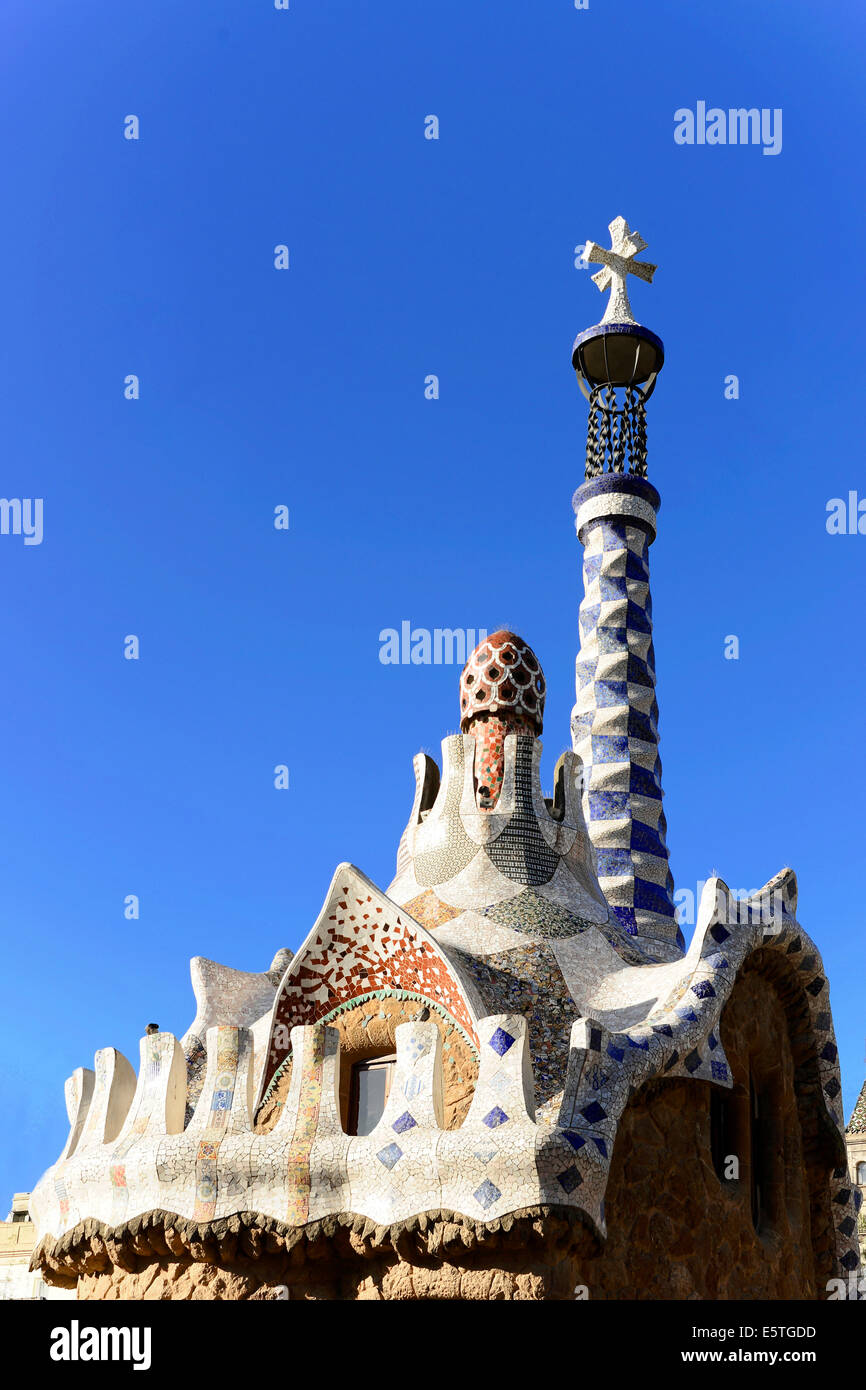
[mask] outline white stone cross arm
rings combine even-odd
[[[657,265],[635,261],[634,257],[646,248],[647,244],[637,231],[631,232],[626,221],[621,215],[609,224],[612,245],[610,249],[606,249],[591,241],[585,244],[584,260],[591,263],[601,263],[604,268],[591,277],[602,293],[610,287],[611,295],[601,322],[634,322],[627,291],[626,277],[630,273],[651,284]]]

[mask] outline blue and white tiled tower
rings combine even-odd
[[[655,268],[632,259],[646,244],[618,217],[611,225],[612,251],[587,243],[586,260],[602,262],[604,268],[593,278],[600,288],[613,291],[603,321],[577,336],[572,361],[590,408],[585,481],[573,496],[577,532],[584,549],[584,597],[580,609],[580,647],[576,668],[577,699],[572,714],[572,747],[583,763],[583,814],[597,857],[598,881],[621,924],[659,961],[680,958],[685,944],[676,920],[662,799],[648,551],[656,535],[660,495],[646,477],[645,404],[664,361],[662,340],[633,320],[625,286],[628,272],[650,281]]]

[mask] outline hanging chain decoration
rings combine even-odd
[[[592,389],[590,396],[586,451],[585,475],[587,479],[599,476],[603,471],[603,452],[600,459],[602,428],[602,416],[600,400],[601,386],[596,385]]]
[[[644,396],[640,389],[632,386],[625,387],[623,404],[619,405],[616,388],[611,384],[600,383],[591,387],[586,452],[585,478],[590,479],[608,472],[621,474],[627,471],[638,476],[647,477],[647,465],[646,414]]]
[[[619,427],[616,433],[613,454],[612,471],[620,473],[624,472],[630,433],[628,424],[629,420],[627,408],[624,406],[622,410],[618,412],[614,418],[618,420]],[[611,392],[616,400],[615,391],[611,387]]]
[[[616,392],[612,385],[608,384],[605,391],[603,405],[605,457],[604,462],[607,471],[617,471],[616,464],[616,435],[617,403]]]
[[[629,387],[628,392],[633,398],[632,409],[630,413],[631,419],[632,442],[631,451],[631,471],[641,477],[647,477],[647,433],[645,395],[638,389]]]

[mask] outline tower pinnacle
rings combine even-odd
[[[665,359],[662,340],[634,320],[625,287],[628,273],[650,282],[657,267],[633,260],[647,244],[620,216],[610,224],[612,250],[588,242],[585,258],[604,267],[593,278],[600,290],[612,290],[603,320],[576,337],[572,360],[580,387],[590,404],[584,482],[573,495],[577,532],[584,549],[584,598],[580,607],[580,648],[576,665],[576,701],[572,714],[572,747],[583,763],[582,788],[584,818],[597,855],[599,883],[626,932],[638,938],[658,960],[674,960],[681,954],[684,942],[675,917],[662,799],[648,551],[656,535],[660,496],[648,479],[645,406]]]
[[[604,266],[592,278],[601,291],[612,291],[601,322],[579,333],[573,345],[572,362],[581,390],[590,403],[586,453],[586,478],[595,477],[605,472],[629,473],[646,477],[647,455],[645,404],[651,395],[664,361],[664,345],[658,336],[634,320],[625,283],[630,273],[650,283],[657,267],[633,259],[647,244],[637,232],[631,232],[625,219],[620,216],[610,223],[612,246],[609,250],[587,241],[584,260]]]

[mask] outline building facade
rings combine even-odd
[[[61,1299],[74,1297],[74,1291],[46,1284],[38,1270],[31,1270],[30,1265],[36,1242],[36,1229],[29,1215],[30,1193],[14,1193],[10,1211],[5,1222],[0,1223],[0,1300],[22,1300]]]
[[[604,320],[577,338],[572,362],[590,403],[586,477],[573,499],[585,573],[570,746],[557,761],[553,796],[544,797],[539,774],[546,685],[539,657],[517,633],[495,631],[472,652],[459,681],[460,732],[443,739],[441,763],[422,753],[414,759],[415,791],[390,884],[383,889],[348,862],[337,866],[321,911],[296,955],[280,950],[267,971],[246,974],[198,957],[191,962],[196,1015],[182,1039],[161,1031],[142,1038],[139,1071],[110,1046],[66,1082],[69,1140],[34,1192],[35,1268],[82,1298],[284,1298],[817,1299],[858,1266],[862,1191],[849,1174],[829,986],[817,947],[797,918],[797,876],[784,868],[753,899],[738,901],[718,876],[706,883],[689,948],[675,919],[662,796],[649,566],[661,499],[647,478],[645,406],[664,359],[661,340],[632,320],[624,277],[654,270],[633,259],[645,244],[616,218],[610,252],[588,242],[587,255],[604,266],[594,279],[613,294]]]
[[[850,1180],[860,1193],[861,1203],[858,1220],[858,1227],[862,1247],[866,1242],[866,1083],[865,1081],[857,1102],[853,1111],[846,1130],[846,1141],[848,1156]]]

